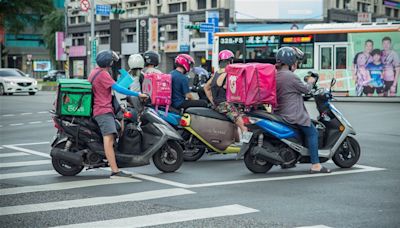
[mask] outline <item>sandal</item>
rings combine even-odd
[[[310,174],[325,173],[331,173],[331,170],[327,169],[327,168],[322,166],[320,170],[314,170],[310,169]]]

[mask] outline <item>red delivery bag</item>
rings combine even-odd
[[[226,95],[227,97],[227,102],[242,104],[246,106],[250,106],[260,104],[269,104],[275,107],[277,103],[276,94],[276,71],[275,66],[271,64],[253,63],[243,64],[240,63],[236,64],[231,64],[226,67],[227,79],[226,83],[227,87]]]
[[[168,112],[169,106],[171,105],[172,83],[172,79],[170,74],[150,73],[148,73],[144,75],[144,81],[143,79],[142,89],[143,93],[149,94],[151,98],[152,103],[155,107],[157,111],[159,106],[165,106],[166,110],[165,114],[169,113]]]

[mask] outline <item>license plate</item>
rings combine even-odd
[[[245,143],[249,143],[253,135],[253,132],[244,132],[242,136],[242,142]]]

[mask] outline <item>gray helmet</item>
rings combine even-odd
[[[118,54],[113,51],[109,50],[104,50],[100,52],[99,52],[96,57],[96,62],[98,66],[102,68],[111,67],[115,61],[116,62],[119,61],[119,57]]]
[[[145,66],[151,65],[158,66],[160,61],[160,57],[158,53],[154,51],[146,51],[143,56],[145,61]]]
[[[283,47],[279,49],[276,55],[276,63],[287,64],[285,65],[291,66],[295,64],[296,62],[297,61],[302,62],[304,57],[304,53],[299,49],[295,47]]]
[[[142,56],[143,55],[137,54],[133,54],[135,55],[130,55],[128,60],[128,64],[130,69],[143,69],[144,67],[144,60]]]

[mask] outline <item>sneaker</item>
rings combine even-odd
[[[121,177],[132,178],[132,174],[129,174],[122,171],[118,171],[120,172],[113,172],[111,173],[110,178],[119,178]]]

